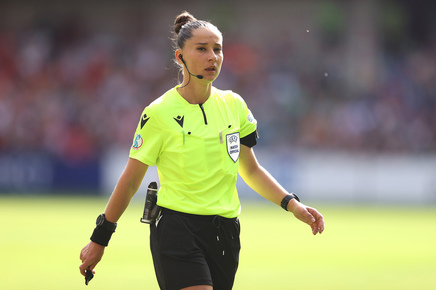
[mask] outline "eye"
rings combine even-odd
[[[201,51],[205,51],[206,49],[203,47],[198,47],[197,50]]]

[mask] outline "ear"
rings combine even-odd
[[[182,64],[182,58],[183,58],[181,49],[177,49],[175,52],[175,56],[176,60],[179,64]]]

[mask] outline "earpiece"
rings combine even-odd
[[[189,74],[198,78],[199,79],[203,79],[203,76],[201,75],[195,75],[190,72],[183,58],[182,53],[181,55],[180,53],[179,58],[185,66]]]

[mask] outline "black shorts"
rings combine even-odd
[[[160,288],[164,290],[178,290],[186,287],[198,285],[212,285],[215,290],[228,290],[232,288],[239,262],[240,240],[240,227],[238,218],[231,219],[218,216],[207,216],[187,214],[166,209],[162,209],[162,215],[156,222],[150,225],[150,246],[157,278]]]

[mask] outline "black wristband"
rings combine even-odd
[[[97,226],[94,230],[92,235],[90,239],[94,242],[100,245],[104,246],[108,246],[109,240],[110,240],[112,235],[115,231],[113,231],[101,226]]]
[[[291,193],[287,195],[282,199],[281,203],[281,207],[285,210],[288,211],[287,208],[287,206],[291,199],[295,198],[296,200],[300,202],[300,201],[297,195],[293,193]]]

